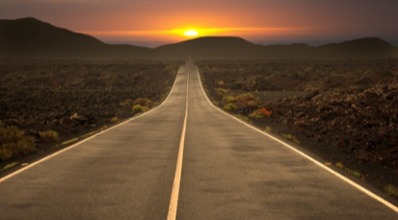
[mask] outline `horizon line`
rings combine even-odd
[[[167,45],[174,44],[205,38],[238,38],[249,42],[256,45],[270,46],[277,45],[286,45],[305,44],[311,47],[316,47],[329,44],[337,44],[349,41],[365,39],[380,39],[389,43],[395,47],[398,47],[398,39],[391,41],[384,39],[386,38],[375,36],[367,36],[354,38],[334,40],[319,39],[297,40],[292,40],[294,39],[289,40],[285,39],[286,40],[250,40],[244,37],[229,35],[222,36],[216,35],[211,35],[207,36],[202,36],[181,40],[107,40],[99,39],[98,37],[94,36],[97,39],[106,44],[113,45],[124,45],[137,46],[151,48],[155,48]]]

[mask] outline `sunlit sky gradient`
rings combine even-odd
[[[189,29],[197,30],[200,36],[239,36],[254,42],[269,43],[282,43],[305,42],[314,44],[345,40],[362,37],[373,36],[381,37],[398,45],[398,0],[28,0],[27,0],[0,0],[0,19],[12,19],[24,17],[34,17],[61,27],[92,35],[108,43],[128,43],[149,46],[155,46],[166,43],[170,43],[188,39],[184,32]]]

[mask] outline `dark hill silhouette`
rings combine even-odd
[[[0,20],[0,56],[23,57],[46,57],[63,58],[67,57],[76,58],[96,58],[129,57],[138,57],[150,50],[146,48],[124,45],[113,46],[106,44],[93,37],[83,34],[77,33],[45,23],[34,18],[23,18],[15,20]]]
[[[370,37],[368,38],[364,38],[347,41],[338,44],[332,43],[334,44],[329,44],[318,47],[316,54],[319,56],[329,58],[327,57],[338,58],[353,58],[357,57],[362,58],[369,58],[390,57],[394,56],[397,50],[393,45],[379,38]]]
[[[316,47],[312,47],[306,44],[274,45],[257,45],[237,37],[203,37],[174,44],[162,46],[155,49],[154,55],[161,58],[165,57],[182,59],[190,54],[192,58],[201,59],[290,59],[373,59],[394,57],[397,50],[394,46],[383,40],[378,38],[366,38],[353,40]]]
[[[60,28],[33,18],[24,18],[13,20],[0,20],[0,57],[25,57],[54,58],[95,59],[185,59],[189,56],[195,59],[358,59],[381,58],[398,57],[398,49],[382,39],[376,38],[365,38],[342,42],[329,44],[317,47],[312,47],[306,44],[276,45],[257,45],[237,37],[204,37],[158,47],[153,49],[128,45],[110,45],[102,42],[93,37],[83,34],[73,32],[66,29]]]
[[[162,46],[154,49],[154,56],[160,58],[164,57],[175,58],[181,58],[188,57],[190,54],[193,59],[232,59],[251,58],[255,58],[259,56],[262,49],[258,46],[241,38],[235,37],[202,37],[191,40],[185,41],[179,43]]]

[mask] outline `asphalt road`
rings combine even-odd
[[[209,103],[202,90],[197,69],[192,63],[188,63],[180,68],[173,90],[167,100],[159,107],[145,114],[42,161],[15,175],[6,177],[0,180],[0,219],[159,219],[174,218],[172,208],[175,208],[177,219],[398,219],[396,206],[388,207],[349,183],[323,166],[316,163],[306,156],[224,114]],[[182,165],[176,172],[177,157]],[[172,191],[176,197],[171,200]]]

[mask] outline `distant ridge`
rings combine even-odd
[[[349,58],[358,57],[368,58],[377,57],[392,57],[397,50],[393,45],[379,38],[371,37],[367,37],[369,38],[364,38],[347,41],[341,43],[335,44],[329,44],[318,47],[318,54],[330,53],[330,55],[341,56]]]
[[[153,49],[129,45],[112,45],[106,44],[91,36],[75,32],[62,28],[57,27],[34,18],[29,17],[13,20],[0,19],[0,57],[48,58],[101,59],[185,59],[189,56],[195,59],[270,59],[274,60],[281,59],[376,59],[398,57],[398,52],[397,48],[382,39],[372,37],[352,40],[339,43],[332,43],[316,47],[312,47],[306,44],[276,45],[257,45],[238,37],[203,37],[172,44],[161,46]]]
[[[37,57],[90,58],[134,57],[138,57],[149,50],[145,48],[132,46],[112,46],[104,43],[95,38],[88,35],[73,32],[63,28],[56,27],[48,23],[43,22],[34,18],[29,17],[15,20],[0,20],[0,56],[15,57]]]
[[[379,38],[370,37],[324,45],[317,47],[312,47],[303,43],[299,44],[281,45],[257,45],[238,37],[203,37],[196,39],[185,41],[179,43],[162,46],[155,48],[155,55],[158,57],[183,58],[189,55],[196,59],[286,59],[375,59],[397,57],[398,49],[391,44]]]
[[[155,49],[156,53],[154,54],[158,57],[171,57],[173,58],[186,57],[190,55],[194,58],[199,59],[221,59],[225,58],[232,59],[237,59],[242,58],[242,55],[246,56],[246,58],[255,58],[255,51],[259,50],[259,47],[250,42],[238,37],[202,37],[194,39],[185,41],[179,43],[161,46]]]

